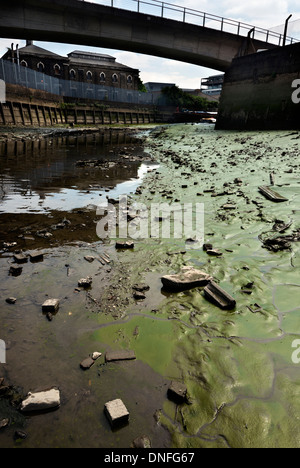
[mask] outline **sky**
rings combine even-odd
[[[239,0],[216,0],[212,2],[208,0],[168,0],[169,3],[227,18],[283,33],[285,20],[291,14],[293,15],[290,21],[288,35],[300,40],[300,0],[250,0],[246,2]],[[140,70],[140,76],[143,82],[154,82],[173,83],[182,88],[199,89],[202,78],[218,74],[218,71],[184,63],[161,58],[124,51],[111,49],[102,49],[79,45],[42,42],[35,42],[36,45],[62,55],[66,55],[75,49],[107,54],[114,56],[118,62]],[[0,39],[0,58],[13,43],[22,47],[26,44],[24,38],[15,38],[13,39]],[[133,0],[113,0],[115,7],[137,10],[137,2]],[[157,6],[152,8],[148,6],[148,13],[160,15],[161,9]],[[106,5],[111,5],[111,0],[89,0],[90,2]],[[149,3],[158,4],[155,0],[145,0]]]

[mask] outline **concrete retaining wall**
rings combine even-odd
[[[217,129],[247,129],[251,130],[262,129],[300,129],[300,104],[293,103],[292,94],[295,90],[292,86],[293,81],[300,78],[300,43],[239,58],[233,60],[232,65],[225,75],[225,80],[220,102]]]

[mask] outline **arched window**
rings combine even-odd
[[[44,73],[45,65],[41,62],[40,61],[37,65],[37,68],[40,73]]]
[[[112,81],[113,83],[117,83],[118,81],[118,76],[115,72],[112,76]]]
[[[57,77],[58,76],[61,74],[61,67],[57,64],[55,64],[54,67],[54,73]]]
[[[20,64],[20,65],[24,67],[28,67],[28,63],[24,60],[22,60]]]
[[[92,81],[92,78],[93,76],[91,71],[89,71],[86,73],[86,77],[88,81]]]
[[[128,75],[127,78],[127,82],[128,84],[132,84],[133,83],[133,79],[131,75]]]
[[[75,80],[76,78],[76,73],[74,69],[71,69],[69,72],[70,80]]]
[[[106,81],[106,76],[104,72],[103,72],[101,73],[100,74],[100,82],[102,83]]]

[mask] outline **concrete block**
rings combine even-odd
[[[126,407],[122,401],[123,400],[117,399],[116,399],[105,404],[104,410],[107,417],[112,427],[113,428],[127,424],[129,421],[129,413]]]
[[[56,313],[58,311],[59,307],[59,300],[57,299],[47,299],[42,306],[42,308],[43,312],[48,313],[48,312],[52,313]]]
[[[132,360],[136,359],[136,356],[134,351],[132,350],[121,350],[119,351],[115,351],[107,352],[105,356],[106,363],[107,362],[109,362],[123,360]]]
[[[21,407],[21,411],[26,412],[47,410],[56,408],[60,406],[60,391],[55,388],[49,390],[41,392],[33,393],[29,393],[26,399],[22,402]]]
[[[181,382],[172,381],[168,389],[168,393],[167,394],[169,399],[179,404],[182,403],[186,402],[187,388],[184,384],[180,383]]]

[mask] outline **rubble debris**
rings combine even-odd
[[[106,353],[105,356],[105,360],[106,362],[110,362],[124,360],[135,360],[136,358],[135,352],[132,350],[121,350],[117,351],[111,351]]]
[[[208,255],[218,257],[220,257],[224,254],[217,249],[207,249],[206,252]]]
[[[133,241],[128,241],[124,242],[120,241],[117,241],[115,246],[117,250],[118,249],[132,249],[134,248],[134,244]]]
[[[36,251],[37,252],[33,252],[29,254],[30,258],[30,262],[33,263],[42,262],[44,259],[44,257],[43,253]]]
[[[150,288],[151,287],[145,284],[136,284],[131,288],[134,290],[140,292],[148,291]]]
[[[127,424],[129,421],[129,413],[125,405],[121,399],[118,399],[107,402],[104,407],[104,411],[112,427],[113,428]]]
[[[175,381],[172,381],[169,387],[167,392],[168,398],[178,404],[179,404],[183,403],[187,401],[187,387],[183,384],[179,382]]]
[[[170,275],[166,275],[161,278],[161,280],[165,289],[171,291],[181,291],[203,286],[205,286],[212,280],[211,276],[200,270],[188,266],[183,268],[179,274]]]
[[[142,300],[146,299],[146,295],[143,292],[135,291],[133,294],[134,299],[137,300]]]
[[[84,258],[87,262],[92,263],[95,259],[95,257],[91,256],[85,256]]]
[[[8,298],[7,297],[6,302],[9,304],[15,304],[17,300],[16,298],[12,297]]]
[[[20,254],[14,254],[14,259],[17,264],[23,264],[28,262],[28,257],[22,253],[18,253]]]
[[[58,311],[59,307],[59,300],[57,299],[49,299],[45,301],[42,306],[42,311],[46,313],[50,312],[50,313],[54,314]]]
[[[85,359],[80,363],[80,367],[84,370],[87,370],[91,368],[94,365],[95,361],[95,360],[90,357],[89,357]]]
[[[23,268],[19,266],[13,265],[11,265],[9,272],[9,274],[16,277],[21,275],[23,270]]]
[[[276,192],[269,188],[265,186],[260,186],[259,189],[260,192],[268,199],[274,202],[278,202],[277,203],[281,202],[285,202],[289,201],[288,199],[282,196]]]
[[[53,388],[42,392],[33,393],[29,392],[27,398],[22,402],[20,410],[24,412],[41,411],[48,410],[60,407],[60,392],[57,388]]]
[[[212,280],[206,288],[205,286],[204,293],[205,297],[216,305],[222,309],[232,309],[236,306],[236,302],[234,298],[233,298],[225,291],[213,281]]]
[[[90,277],[86,277],[88,278],[81,278],[78,282],[78,286],[86,289],[90,287],[91,287],[92,283],[92,278]]]
[[[151,441],[149,437],[145,435],[138,437],[133,441],[131,446],[132,448],[143,449],[147,449],[151,448]]]

